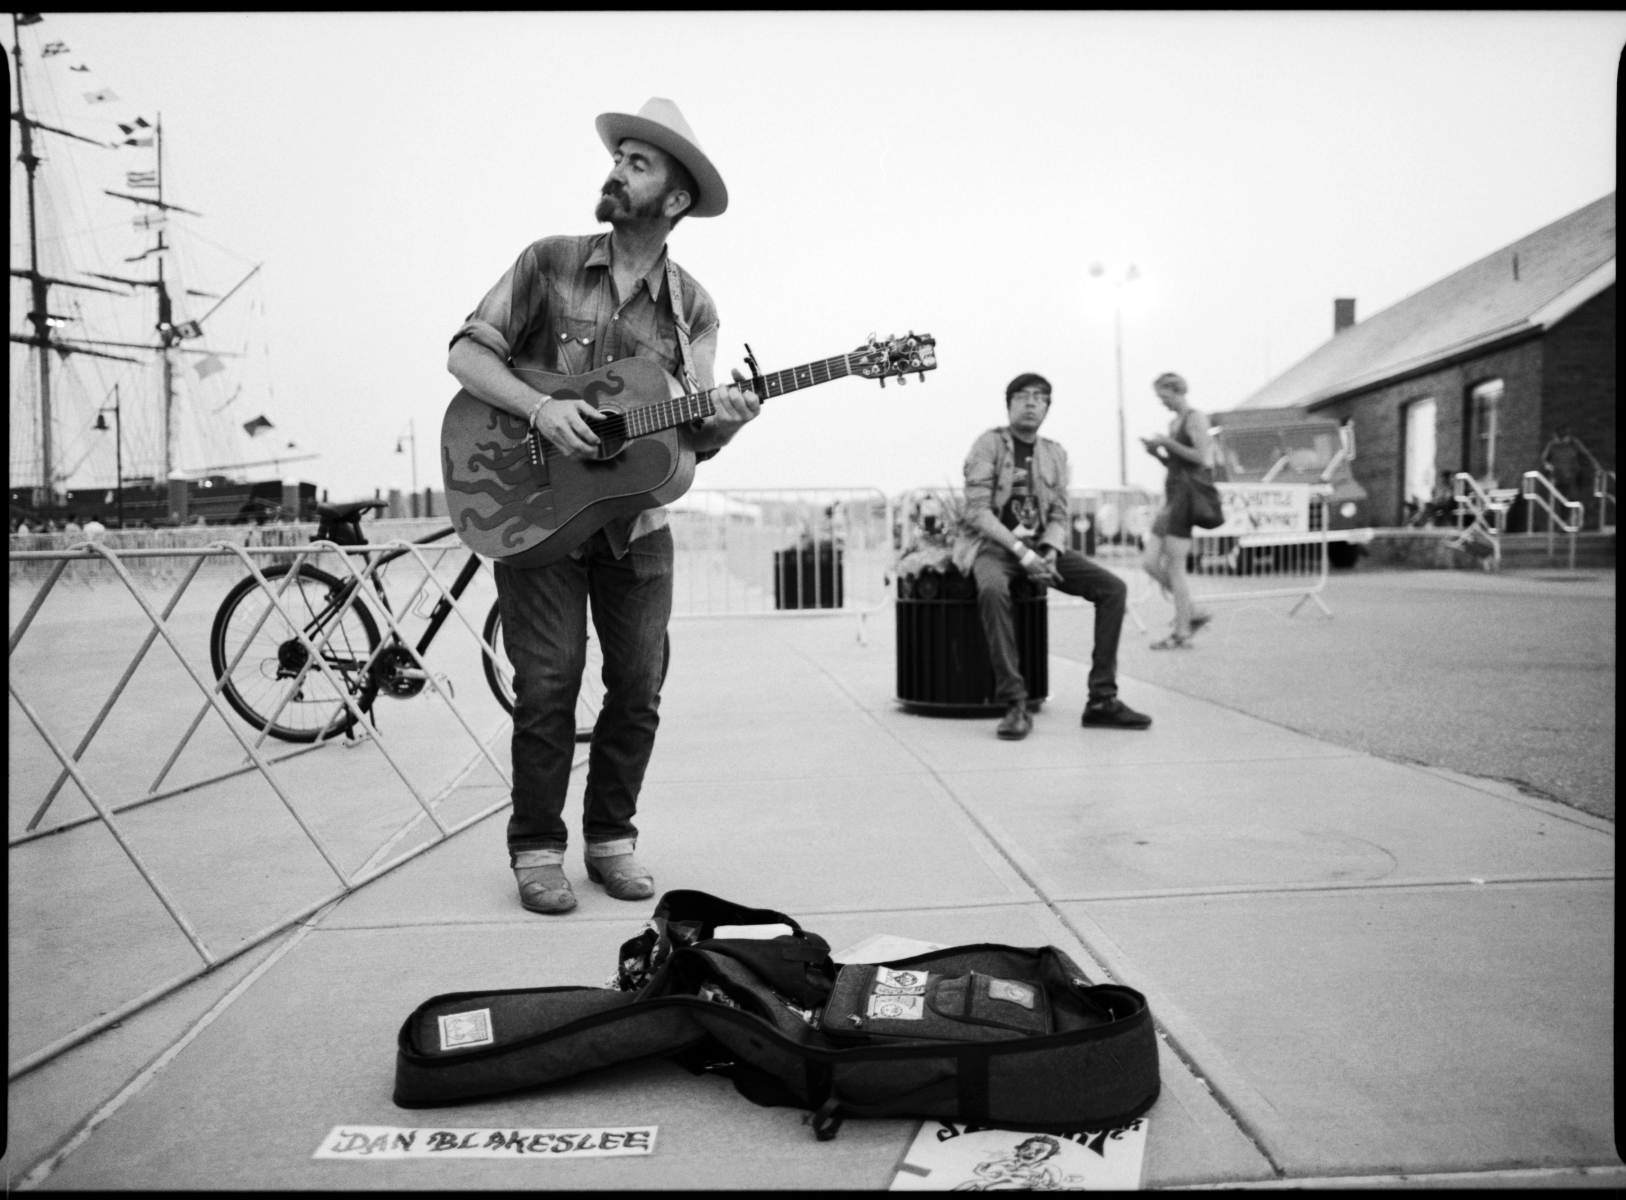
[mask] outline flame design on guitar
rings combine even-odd
[[[633,357],[580,376],[556,375],[520,365],[513,368],[515,375],[540,392],[563,399],[583,399],[600,412],[588,421],[601,440],[597,457],[583,460],[564,455],[529,427],[528,423],[461,390],[449,404],[442,428],[442,467],[447,497],[460,538],[477,553],[520,567],[542,566],[564,557],[606,522],[670,502],[689,489],[696,459],[689,426],[715,412],[710,392],[687,395],[653,360]],[[762,400],[850,375],[880,381],[936,369],[934,338],[912,334],[879,342],[874,336],[853,352],[764,376],[746,347],[752,388]]]

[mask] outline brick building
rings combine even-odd
[[[1427,501],[1441,472],[1463,471],[1502,487],[1517,487],[1526,470],[1541,470],[1544,450],[1556,435],[1573,434],[1604,469],[1615,470],[1616,380],[1615,198],[1612,193],[1356,323],[1353,300],[1336,300],[1333,338],[1236,406],[1242,409],[1299,407],[1353,425],[1357,451],[1353,473],[1369,493],[1372,516],[1377,524],[1403,524],[1408,502]],[[1584,485],[1589,521],[1596,521],[1589,466]],[[1515,511],[1509,528],[1523,529],[1521,514]]]

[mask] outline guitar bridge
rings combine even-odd
[[[527,442],[533,480],[539,488],[549,486],[551,481],[541,436],[533,427],[527,431]]]

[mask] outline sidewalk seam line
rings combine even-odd
[[[74,1152],[89,1140],[94,1131],[146,1088],[148,1084],[194,1040],[272,967],[296,947],[314,927],[315,923],[340,902],[336,900],[300,924],[289,938],[218,1000],[175,1041],[101,1106],[56,1150],[37,1163],[17,1184],[17,1190],[31,1190],[39,1186]]]
[[[1036,902],[1043,905],[1079,942],[1094,959],[1110,970],[1110,959],[1101,953],[1084,938],[1073,923],[1039,887],[1005,846],[991,835],[981,820],[917,751],[866,709],[833,673],[793,645],[791,649],[817,670],[826,675],[853,703],[856,709],[912,756],[1009,864],[1033,892]],[[1154,1019],[1154,1027],[1163,1029],[1165,1043],[1197,1082],[1205,1088],[1216,1105],[1233,1123],[1280,1179],[1285,1176],[1285,1169],[1270,1152],[1260,1135],[1216,1086],[1208,1082],[1207,1073],[1200,1070],[1174,1034],[1163,1022]]]

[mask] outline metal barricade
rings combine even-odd
[[[674,542],[674,618],[726,616],[858,614],[863,637],[863,618],[886,602],[887,572],[890,566],[890,502],[878,489],[693,489],[667,508]]]
[[[1214,530],[1194,529],[1186,567],[1194,604],[1285,599],[1295,600],[1287,615],[1292,616],[1308,601],[1330,618],[1333,613],[1322,597],[1329,575],[1326,499],[1332,492],[1331,485],[1231,483],[1217,483],[1226,517],[1225,524]]]
[[[100,852],[102,847],[80,840],[101,824],[201,962],[24,1054],[7,1067],[13,1080],[188,983],[232,960],[508,805],[509,769],[492,748],[509,720],[487,690],[475,684],[475,694],[488,706],[480,718],[454,697],[450,676],[437,673],[418,654],[413,639],[380,637],[361,674],[390,646],[402,647],[426,689],[441,698],[454,720],[435,729],[460,729],[475,745],[472,754],[449,759],[438,740],[430,747],[422,739],[384,737],[374,712],[364,712],[325,654],[346,612],[364,601],[372,619],[402,635],[402,622],[423,614],[420,598],[437,594],[480,647],[480,654],[496,658],[467,607],[469,595],[454,599],[445,571],[469,555],[460,545],[413,545],[403,541],[340,549],[327,541],[293,547],[248,546],[217,541],[213,546],[119,550],[101,541],[62,550],[23,551],[11,554],[13,587],[21,567],[46,571],[43,579],[9,634],[8,683],[15,713],[26,719],[60,768],[42,769],[37,747],[19,747],[20,723],[13,717],[11,798],[17,818],[39,800],[22,833],[9,836],[10,853],[46,854],[49,870],[31,869],[42,887],[75,886],[98,896],[116,889],[99,878],[94,890],[73,879],[72,867]],[[220,926],[225,918],[208,906],[215,896],[205,896],[203,921],[182,902],[180,891],[160,877],[154,858],[207,852],[206,830],[193,825],[165,829],[156,846],[131,836],[122,814],[171,798],[189,796],[240,779],[262,779],[337,883],[223,949],[199,929]],[[72,606],[77,597],[59,586],[69,569],[92,563],[116,585],[97,591],[117,595],[121,585],[140,609],[121,624],[100,595],[86,638],[98,653],[85,659],[97,664],[106,656],[98,652],[118,640],[114,633],[147,628],[138,649],[77,740],[62,727],[60,695],[29,698],[39,680],[58,682],[57,692],[71,691],[76,682],[61,675],[71,667],[42,650],[44,658],[31,658],[26,637],[53,596]],[[147,790],[123,785],[138,777],[120,760],[109,788],[91,781],[84,759],[152,650],[161,639],[202,702]],[[329,723],[309,745],[274,755],[266,745],[267,731],[257,732],[226,705],[225,684],[252,640],[269,621],[300,663],[266,724],[276,721],[284,706],[320,676],[354,722],[343,730]],[[252,578],[253,591],[266,605],[220,679],[184,642],[187,629],[196,629],[201,615],[195,598],[188,598],[206,564],[235,563],[240,577]],[[341,763],[357,762],[356,771],[374,754],[400,782],[413,803],[403,806],[402,797],[367,799],[370,809],[355,818],[359,829],[346,829],[334,803],[362,803],[323,776]],[[359,582],[324,629],[296,607],[290,589],[304,565],[322,561],[334,577]],[[393,613],[369,588],[381,558],[374,551],[405,550],[398,560],[417,582],[406,602],[393,604]],[[475,771],[489,767],[504,798],[462,818],[448,821],[441,811]],[[150,724],[172,713],[179,728],[189,711],[171,692],[128,700],[124,717]],[[184,567],[167,599],[148,594],[135,575],[156,558]],[[70,781],[92,811],[39,827]],[[208,765],[190,781],[164,786],[186,750]],[[363,760],[304,757],[339,745],[363,750]],[[211,711],[231,736],[198,746]],[[42,795],[28,796],[18,776],[56,777]],[[62,978],[63,995],[56,998],[63,1012],[72,1008],[75,983],[70,974]],[[13,971],[30,971],[27,953],[18,950],[18,930],[13,926]],[[293,568],[268,580],[266,565],[281,557]],[[17,1043],[18,1020],[28,1015],[13,992],[13,1045]],[[102,922],[130,919],[125,911],[94,914]],[[139,817],[145,837],[152,834],[153,809]],[[39,954],[68,954],[58,939]],[[299,791],[289,774],[302,773],[310,787]],[[220,871],[242,870],[242,861],[221,861]],[[430,826],[426,841],[396,852]],[[16,888],[21,862],[12,859],[11,879]],[[49,962],[31,980],[52,977]],[[278,870],[294,874],[294,866],[279,863]],[[41,1019],[57,1015],[57,1009],[35,1015]]]

